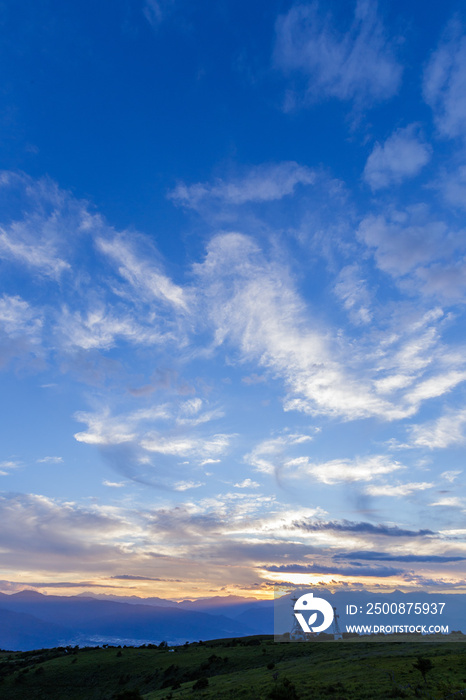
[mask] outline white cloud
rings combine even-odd
[[[86,350],[99,348],[104,349],[109,349],[115,346],[118,340],[124,340],[136,344],[152,345],[165,342],[171,337],[159,331],[157,326],[142,325],[126,310],[118,315],[115,308],[109,307],[99,304],[85,312],[77,311],[71,312],[67,307],[63,307],[57,328],[65,348],[80,348]]]
[[[241,382],[249,386],[266,382],[266,377],[263,375],[259,375],[256,373],[252,373],[252,374],[248,376],[242,377]]]
[[[215,409],[208,411],[200,412],[204,402],[199,398],[194,398],[183,403],[180,408],[179,415],[176,419],[178,425],[194,427],[213,420],[218,419],[224,416],[224,412],[219,409]]]
[[[77,556],[81,563],[94,559],[96,564],[102,566],[103,557],[107,557],[110,553],[109,544],[114,557],[117,553],[113,540],[123,534],[130,535],[131,526],[113,512],[97,507],[83,508],[73,503],[65,502],[35,494],[13,494],[5,493],[0,496],[0,514],[2,522],[0,533],[0,546],[8,548],[2,555],[5,565],[14,561],[24,570],[25,554],[29,552],[28,566],[38,565],[43,570],[44,553],[50,554],[47,559],[49,570],[53,571],[57,563],[61,566],[65,565],[65,560],[69,559],[75,572]]]
[[[165,421],[172,416],[166,405],[162,404],[138,410],[118,416],[112,416],[108,408],[96,413],[81,411],[77,412],[74,417],[79,422],[85,423],[88,427],[87,431],[74,434],[76,441],[96,445],[116,445],[131,442],[147,432],[147,423],[152,426],[156,421]]]
[[[443,497],[437,501],[430,504],[432,506],[455,507],[464,507],[464,502],[461,498],[457,497]]]
[[[148,451],[165,455],[172,455],[180,457],[189,456],[193,456],[198,457],[204,460],[209,457],[224,454],[230,445],[232,435],[218,434],[206,438],[194,437],[178,437],[168,438],[155,433],[150,433],[142,439],[140,443],[143,448]]]
[[[63,458],[58,456],[46,456],[46,457],[38,459],[37,460],[38,463],[47,463],[56,464],[63,463]]]
[[[144,0],[143,14],[154,29],[156,30],[169,13],[173,7],[175,0]]]
[[[79,412],[75,414],[76,420],[87,424],[87,430],[76,433],[74,437],[78,442],[103,448],[103,453],[107,461],[120,475],[138,482],[153,485],[165,489],[183,490],[183,483],[188,483],[190,488],[194,488],[190,479],[181,478],[187,476],[186,460],[195,462],[195,467],[217,462],[229,449],[234,435],[221,433],[211,434],[202,434],[194,430],[192,425],[182,430],[176,425],[176,417],[165,404],[114,416],[109,409],[94,413],[90,412]],[[184,460],[179,467],[173,463],[173,457]],[[167,462],[171,465],[167,471]]]
[[[359,241],[364,244],[372,251],[377,267],[393,277],[403,291],[422,295],[438,304],[440,298],[449,303],[463,300],[466,289],[466,231],[453,229],[435,215],[425,203],[408,207],[404,210],[392,210],[385,214],[366,216],[361,222],[356,234]]]
[[[377,392],[383,394],[390,394],[406,387],[413,383],[415,377],[404,374],[394,374],[375,381],[374,384]]]
[[[297,433],[288,433],[286,434],[260,442],[252,451],[244,456],[244,460],[258,471],[271,474],[285,461],[285,453],[297,446],[305,444],[313,439],[313,436]]]
[[[235,488],[258,488],[260,484],[254,481],[249,478],[247,478],[242,481],[234,484]]]
[[[23,227],[13,224],[9,232],[0,226],[0,256],[9,259],[14,259],[30,267],[39,269],[45,275],[58,279],[64,270],[70,269],[70,264],[60,259],[51,245],[35,245],[20,241],[20,237]]]
[[[364,325],[370,323],[372,319],[372,313],[370,307],[371,301],[367,286],[360,269],[356,263],[342,268],[337,278],[334,290],[336,295],[343,303],[344,308],[348,311],[351,321],[357,325]]]
[[[96,241],[97,248],[117,265],[118,273],[127,280],[138,293],[150,301],[158,300],[169,304],[178,309],[186,309],[187,304],[184,293],[182,288],[172,282],[155,264],[155,251],[150,251],[151,257],[138,255],[133,245],[122,234],[111,240],[100,238]]]
[[[9,296],[5,294],[0,299],[0,329],[10,336],[19,336],[24,335],[35,343],[39,342],[39,338],[43,325],[43,321],[40,314],[31,307],[29,303],[17,296]]]
[[[325,484],[330,485],[343,482],[369,481],[378,476],[391,473],[405,467],[400,463],[384,455],[376,455],[368,457],[359,457],[352,460],[348,459],[334,460],[317,464],[310,462],[308,456],[286,461],[286,466],[291,476],[295,478],[312,477]]]
[[[180,482],[175,482],[174,486],[174,490],[183,492],[184,491],[193,489],[198,488],[204,485],[204,483],[202,482],[186,481],[178,481]]]
[[[458,385],[466,380],[466,371],[451,370],[451,371],[433,376],[418,383],[416,387],[405,396],[407,402],[417,406],[424,400],[440,396],[450,391]]]
[[[418,286],[426,296],[433,298],[442,298],[449,303],[463,303],[466,291],[466,257],[459,257],[448,264],[437,263],[433,264],[428,267],[422,267],[415,271],[418,279]],[[466,239],[466,232],[459,232],[456,234],[458,242]]]
[[[277,37],[274,55],[275,65],[286,74],[306,78],[305,100],[314,101],[327,97],[334,97],[343,100],[355,100],[358,104],[388,99],[397,92],[401,77],[401,67],[396,61],[377,14],[377,4],[366,0],[358,0],[355,6],[354,19],[346,32],[342,33],[337,30],[329,16],[323,17],[317,3],[293,5],[287,14],[279,17],[276,24]],[[288,103],[294,99],[290,97]]]
[[[412,482],[409,483],[394,485],[387,484],[373,485],[366,487],[365,491],[368,495],[375,496],[398,497],[408,496],[414,492],[428,489],[433,487],[434,483],[422,482]]]
[[[0,185],[6,198],[18,199],[22,204],[18,207],[19,217],[0,227],[0,257],[13,260],[44,276],[58,280],[64,272],[71,269],[71,263],[64,258],[72,251],[77,236],[88,231],[91,227],[100,228],[101,219],[88,213],[86,202],[75,199],[69,193],[62,190],[52,181],[47,178],[36,180],[23,174],[8,172],[1,172]]]
[[[289,161],[273,165],[262,165],[252,168],[246,176],[228,181],[218,179],[215,184],[201,183],[189,186],[180,183],[169,195],[172,200],[185,206],[196,209],[206,202],[210,204],[240,205],[250,202],[268,202],[279,199],[292,194],[297,185],[312,185],[315,180],[315,174],[308,168],[293,161]]]
[[[37,360],[43,355],[42,340],[44,320],[43,313],[18,296],[10,296],[5,294],[0,299],[0,367],[7,364],[13,358],[23,358],[29,368],[33,367],[32,356]]]
[[[296,410],[311,415],[335,415],[350,420],[358,417],[379,416],[387,421],[412,416],[423,401],[446,393],[466,378],[464,358],[458,352],[454,358],[440,343],[440,325],[447,316],[437,305],[427,312],[412,309],[407,320],[397,318],[386,334],[371,333],[367,344],[336,337],[314,320],[295,290],[288,272],[280,263],[268,261],[251,239],[239,234],[221,234],[212,240],[204,263],[194,266],[204,292],[205,317],[215,330],[214,343],[217,347],[228,344],[239,350],[239,361],[252,362],[269,371],[271,376],[284,380],[287,390],[283,406],[286,411]],[[447,254],[455,249],[456,241],[443,237],[443,224],[427,241],[423,227],[414,227],[411,240],[405,240],[407,214],[402,216],[405,225],[391,224],[398,234],[391,237],[384,224],[381,231],[372,226],[361,227],[360,234],[376,248],[375,253],[382,268],[404,272],[438,254],[440,248]],[[355,287],[360,299],[365,290],[362,280],[359,287],[353,282],[362,279],[351,267],[339,292],[351,305],[351,289]],[[419,219],[427,218],[428,211],[409,213]]]
[[[15,460],[5,460],[0,462],[0,475],[3,476],[7,476],[11,470],[18,469],[21,465],[21,463]]]
[[[446,358],[440,342],[440,335],[438,325],[444,317],[443,311],[437,307],[424,314],[420,317],[412,314],[405,321],[406,326],[404,329],[398,319],[399,335],[391,339],[386,350],[382,354],[379,350],[379,373],[386,375],[374,381],[374,385],[377,392],[385,395],[389,395],[412,386],[417,382],[421,381],[426,372],[433,367],[440,367],[445,364]],[[410,392],[405,392],[402,399],[405,404]],[[413,402],[417,405],[419,398]]]
[[[201,409],[203,404],[202,399],[198,398],[194,398],[186,401],[181,405],[180,410],[180,414],[185,414],[190,416],[198,414]]]
[[[421,140],[416,132],[416,125],[412,124],[404,129],[397,129],[383,144],[377,143],[368,159],[364,170],[363,177],[373,190],[384,188],[394,184],[399,184],[406,178],[415,176],[429,161],[431,154],[431,148]]]
[[[285,401],[285,410],[300,410],[310,414],[319,413],[353,418],[372,415],[397,416],[399,411],[375,395],[369,384],[346,372],[318,323],[312,323],[304,304],[295,292],[287,270],[279,264],[266,261],[257,247],[248,237],[238,234],[222,234],[211,241],[205,263],[194,266],[204,288],[206,317],[214,325],[216,346],[228,341],[240,350],[242,359],[255,362],[285,380],[289,393]]]
[[[106,480],[105,479],[102,483],[103,485],[114,488],[121,488],[125,486],[125,482],[113,482]]]
[[[74,436],[77,441],[93,445],[117,445],[135,440],[136,434],[133,423],[122,418],[114,418],[110,416],[110,412],[107,410],[100,414],[94,414],[80,411],[75,414],[75,419],[80,422],[87,423],[88,427],[87,431],[76,433]]]
[[[455,480],[462,472],[461,470],[450,470],[448,471],[442,472],[440,476],[451,483],[453,483]]]
[[[435,184],[448,204],[461,208],[466,208],[466,166],[459,166],[456,170],[449,172],[443,172]]]
[[[425,206],[405,211],[394,211],[389,216],[383,215],[370,215],[364,218],[359,227],[357,234],[359,240],[372,249],[378,267],[384,271],[395,277],[402,277],[418,266],[442,257],[452,250],[452,242],[447,235],[448,230],[446,224],[441,221],[434,221]]]
[[[453,445],[460,445],[465,443],[466,439],[465,429],[466,425],[466,409],[456,411],[452,411],[442,416],[436,420],[421,425],[413,426],[410,430],[410,435],[414,445],[420,447],[427,447],[431,449],[446,448]],[[454,475],[461,472],[444,472],[444,475]]]
[[[460,25],[456,22],[452,22],[438,48],[433,54],[427,66],[424,77],[424,97],[427,103],[432,107],[437,127],[442,135],[452,138],[466,135],[466,38]]]

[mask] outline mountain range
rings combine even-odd
[[[264,633],[273,633],[273,602],[229,596],[192,601],[185,600],[180,603],[156,598],[145,599],[133,597],[129,599],[106,596],[92,596],[88,595],[66,596],[43,595],[30,589],[13,594],[0,593],[0,648],[11,650],[27,650],[44,647],[76,645],[83,646],[95,645],[104,643],[118,645],[140,645],[146,643],[159,644],[162,640],[172,644],[228,637],[236,637]],[[257,622],[250,608],[256,613],[265,609],[268,613],[269,623],[264,630],[260,613]]]
[[[172,646],[187,642],[262,634],[281,634],[291,630],[294,619],[291,594],[285,595],[274,601],[234,596],[217,596],[192,600],[175,601],[158,598],[121,597],[103,594],[84,593],[74,596],[43,595],[31,589],[12,594],[0,593],[0,648],[21,651],[58,646],[93,646],[105,644],[134,646],[165,641]],[[438,594],[421,592],[373,594],[367,591],[332,591],[313,588],[314,595],[326,599],[337,611],[340,630],[344,633],[348,624],[378,625],[435,624],[449,625],[449,630],[466,631],[466,607],[464,594]],[[431,612],[437,607],[437,614],[414,614],[416,604],[428,604]],[[389,614],[374,614],[376,601],[381,605]],[[410,617],[399,610],[411,610]],[[352,615],[350,609],[359,611]]]

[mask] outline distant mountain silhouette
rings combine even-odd
[[[0,608],[0,648],[7,650],[25,650],[54,647],[60,644],[60,640],[69,632],[65,628],[39,619],[31,615]]]
[[[0,609],[6,618],[8,612],[13,623],[8,626],[0,625],[0,648],[24,650],[47,646],[99,643],[127,644],[158,643],[163,640],[173,643],[247,635],[256,633],[256,625],[249,626],[245,620],[238,621],[222,613],[222,607],[218,604],[214,606],[215,614],[189,609],[177,604],[158,606],[135,602],[125,603],[80,596],[55,596],[43,595],[34,591],[24,591],[14,594],[0,594]]]

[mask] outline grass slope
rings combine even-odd
[[[219,640],[176,648],[175,652],[157,648],[127,648],[55,649],[30,652],[0,652],[0,699],[5,700],[111,700],[125,695],[131,700],[132,691],[139,691],[144,700],[178,699],[183,698],[269,700],[289,699],[340,700],[385,700],[389,698],[416,697],[440,700],[466,697],[466,647],[460,643],[429,644],[412,642],[404,643],[275,643],[271,637],[251,637],[238,640]],[[432,661],[432,668],[427,674],[425,683],[419,670],[414,667],[418,656]]]

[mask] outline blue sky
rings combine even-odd
[[[0,9],[2,76],[0,214],[0,395],[2,437],[0,445],[0,589],[9,592],[28,586],[44,592],[89,590],[179,598],[231,593],[269,596],[275,581],[384,589],[421,587],[447,590],[464,588],[466,381],[465,325],[466,257],[466,19],[458,2],[432,4],[428,13],[416,3],[199,2],[194,5],[181,0],[120,0],[113,2],[3,2]]]

